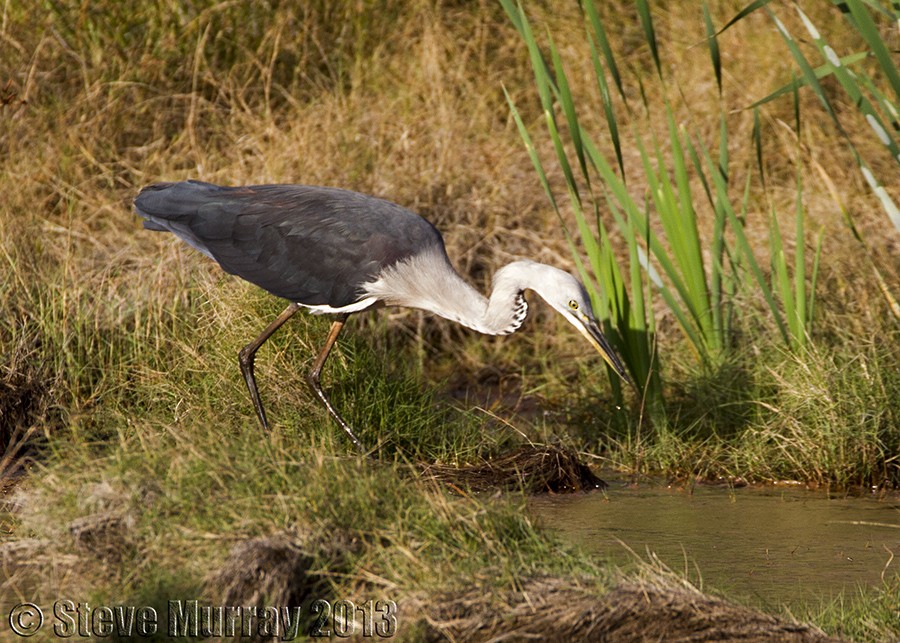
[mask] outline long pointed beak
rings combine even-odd
[[[623,364],[612,346],[603,334],[595,321],[591,319],[574,318],[578,323],[574,325],[590,342],[598,351],[604,359],[622,379],[630,384],[631,381]]]

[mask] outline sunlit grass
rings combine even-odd
[[[680,91],[681,79],[663,72],[659,57],[669,55],[656,41],[654,19],[645,2],[635,7],[656,73],[628,80],[640,85],[645,115],[620,122],[610,96],[615,85],[625,107],[625,86],[596,5],[584,2],[582,19],[605,122],[598,133],[583,126],[579,114],[590,113],[591,95],[575,94],[553,34],[539,39],[523,6],[508,0],[502,4],[528,49],[546,131],[588,261],[584,265],[570,236],[571,248],[599,313],[637,384],[637,399],[631,402],[635,422],[647,418],[656,435],[642,426],[625,428],[619,454],[638,453],[635,464],[684,474],[731,468],[735,455],[750,446],[743,434],[757,435],[752,426],[721,426],[708,433],[711,422],[687,408],[677,389],[686,382],[666,383],[667,365],[658,345],[659,306],[677,326],[694,354],[694,381],[704,380],[729,364],[750,373],[751,395],[743,385],[730,390],[719,385],[715,407],[700,406],[712,418],[726,418],[716,408],[766,406],[773,375],[780,392],[806,383],[781,376],[784,364],[763,369],[746,361],[751,347],[793,353],[815,373],[828,368],[823,351],[814,349],[817,291],[823,232],[813,241],[805,205],[804,163],[799,144],[802,133],[798,88],[794,89],[794,136],[798,146],[793,209],[793,252],[788,252],[784,230],[785,213],[779,212],[764,171],[758,112],[753,112],[753,139],[743,141],[744,148],[755,151],[756,163],[734,168],[731,151],[737,145],[729,136],[727,105],[720,103],[717,156],[713,154],[692,122],[696,108]],[[858,461],[859,445],[851,449],[826,426],[854,424],[852,409],[842,407],[818,424],[805,420],[799,434],[777,439],[785,430],[780,411],[754,414],[767,443],[780,445],[800,478],[842,484],[878,484],[897,477],[889,446],[866,430],[862,439],[870,447]],[[506,94],[515,122],[548,200],[562,223],[566,223],[559,197],[530,130],[512,98]],[[754,248],[747,233],[752,203],[767,203],[768,249]],[[721,99],[721,46],[707,11],[704,28]],[[621,153],[623,131],[632,140],[640,158],[636,169],[627,167]],[[786,462],[763,449],[749,471],[729,471],[729,475],[744,475],[765,462]],[[895,409],[893,394],[878,390],[873,395],[888,409]],[[865,367],[844,371],[853,382],[868,377]],[[628,251],[617,254],[610,240],[617,232]],[[604,151],[603,136],[608,135],[615,154],[615,162]],[[764,339],[745,331],[753,326],[762,331]],[[676,106],[688,123],[676,123]],[[658,86],[653,103],[645,90]],[[766,477],[783,476],[772,466]],[[770,268],[762,268],[766,249]]]
[[[373,588],[390,596],[481,588],[499,611],[528,576],[577,577],[600,595],[612,580],[609,568],[565,547],[531,522],[522,497],[456,497],[417,480],[417,462],[473,463],[532,440],[586,449],[620,470],[683,477],[725,475],[765,481],[788,478],[828,485],[897,484],[897,333],[884,292],[896,291],[895,236],[868,234],[865,256],[833,211],[836,192],[861,234],[883,229],[883,217],[829,126],[810,116],[798,133],[789,100],[765,102],[758,111],[723,115],[706,44],[700,14],[645,4],[641,17],[600,4],[586,22],[576,6],[525,4],[540,40],[546,24],[558,43],[552,71],[565,67],[574,99],[554,114],[574,184],[560,167],[545,165],[546,183],[556,195],[574,185],[583,197],[548,207],[503,94],[504,87],[542,159],[557,154],[554,140],[537,135],[546,122],[525,47],[499,4],[401,1],[384,4],[315,2],[293,7],[214,2],[131,4],[7,2],[0,29],[0,423],[35,435],[13,540],[57,543],[56,559],[25,580],[35,599],[71,593],[102,602],[151,602],[200,593],[206,576],[237,542],[291,530],[324,539],[339,532],[365,544],[336,562],[329,551],[313,552],[330,592],[339,597]],[[363,460],[306,389],[304,376],[327,331],[329,320],[298,314],[260,350],[256,372],[273,431],[261,432],[237,365],[237,352],[278,313],[283,304],[228,275],[172,238],[144,231],[130,211],[132,197],[146,183],[187,178],[242,184],[277,181],[337,185],[384,196],[424,214],[444,232],[449,254],[460,272],[485,291],[495,268],[519,255],[579,270],[595,277],[595,302],[608,321],[645,388],[666,393],[651,426],[649,400],[634,400],[604,379],[600,361],[536,299],[524,330],[508,338],[486,338],[417,312],[383,310],[353,318],[323,373],[323,384],[374,456]],[[781,37],[759,12],[720,35],[723,104],[742,106],[793,79]],[[683,244],[702,246],[663,278],[691,280],[684,299],[672,284],[673,309],[653,303],[660,290],[642,267],[662,256],[642,245],[652,229],[665,253],[670,232],[659,227],[654,208],[696,219]],[[694,114],[646,108],[665,104],[646,36],[652,23],[662,63],[671,62]],[[123,521],[122,531],[93,550],[73,535],[72,523],[104,514]],[[835,631],[878,632],[886,615],[847,608],[833,616],[809,616]],[[503,400],[477,408],[485,381],[515,382],[515,393],[537,408],[518,416]],[[599,99],[577,114],[585,131],[609,133],[577,153],[569,114],[582,91],[596,86]],[[774,308],[801,324],[786,331],[813,341],[805,349],[786,342],[767,302],[751,290],[762,284],[778,291]],[[580,172],[602,160],[622,181],[607,199],[593,173],[589,192]],[[847,36],[810,9],[811,18],[837,49]],[[824,227],[819,286],[811,278],[819,227]],[[745,272],[743,292],[727,270],[727,248]],[[710,345],[728,355],[698,369],[697,354]],[[450,400],[448,381],[472,391],[467,403]],[[814,292],[819,299],[794,319],[788,309]],[[712,7],[717,26],[741,8]],[[755,191],[761,165],[770,198],[760,198]],[[867,152],[875,175],[886,176],[885,164]],[[708,234],[727,226],[744,240]],[[782,226],[770,245],[769,219]],[[648,173],[662,191],[645,192]],[[797,92],[803,110],[817,101]],[[740,33],[741,48],[725,40]],[[781,142],[786,129],[800,138]]]

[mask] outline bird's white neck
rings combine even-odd
[[[451,266],[442,248],[436,247],[431,251],[414,256],[383,271],[377,280],[366,284],[365,289],[368,295],[374,296],[389,306],[400,306],[424,309],[485,334],[502,335],[514,332],[522,325],[527,314],[527,304],[522,292],[531,286],[535,272],[545,267],[532,261],[516,261],[502,268],[494,275],[490,298],[485,297],[461,278]]]

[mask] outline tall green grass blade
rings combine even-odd
[[[772,1],[770,0],[755,0],[742,9],[718,31],[716,32],[716,36],[722,35],[725,31],[738,22],[754,12],[764,7]]]
[[[582,132],[578,122],[571,93],[558,50],[548,33],[548,39],[555,77],[552,76],[528,21],[520,5],[518,9],[522,36],[528,49],[548,130],[551,136],[556,154],[564,173],[572,202],[580,211],[581,201],[577,182],[568,159],[555,117],[553,101],[554,96],[563,107],[583,176],[589,181],[589,176],[583,150],[583,145],[580,139]],[[583,221],[583,216],[578,219]]]
[[[614,253],[607,231],[603,225],[599,225],[602,252],[594,269],[601,287],[599,293],[592,293],[595,299],[599,299],[603,313],[601,319],[608,320],[607,329],[612,342],[622,356],[631,375],[642,395],[648,394],[644,385],[650,366],[645,348],[646,322],[644,316],[644,304],[641,290],[634,291],[634,305],[629,297],[624,278]],[[621,398],[620,383],[614,373],[608,370],[610,380],[613,384],[617,397]],[[617,216],[621,216],[613,204]]]
[[[705,353],[703,337],[698,333],[699,323],[691,318],[691,310],[681,303],[690,301],[689,291],[674,263],[649,225],[649,204],[643,212],[628,192],[624,184],[615,174],[609,164],[593,144],[587,146],[588,154],[615,202],[625,209],[627,220],[617,214],[617,208],[612,210],[619,228],[628,241],[630,235],[644,239],[649,251],[658,262],[667,278],[674,286],[675,292],[658,277],[652,279],[664,300],[671,309],[682,330],[701,356]],[[655,272],[647,257],[638,255],[642,266],[647,274],[654,278]],[[639,145],[646,166],[651,166],[643,144]],[[650,179],[655,186],[660,183],[654,174]]]
[[[874,175],[868,165],[860,156],[827,97],[825,92],[815,75],[810,65],[783,23],[773,13],[769,13],[808,83],[813,90],[840,133],[847,141],[857,163],[867,183],[879,201],[895,228],[900,229],[900,209]]]
[[[648,45],[659,77],[662,78],[662,66],[660,60],[657,41],[651,13],[647,0],[637,0],[636,7],[640,21],[644,34],[645,40]]]
[[[805,13],[798,6],[796,9],[820,53],[827,61],[835,77],[854,104],[861,111],[880,142],[887,148],[894,159],[900,162],[900,148],[891,133],[890,127],[886,127],[880,116],[857,82],[857,77],[844,67],[834,51],[822,37]],[[863,12],[868,18],[868,13]]]
[[[766,185],[766,177],[763,160],[761,129],[761,125],[758,108],[754,107],[754,117],[752,133],[752,139],[754,147],[757,166],[764,190]]]
[[[638,243],[638,239],[644,238],[645,243],[650,243],[650,232],[646,218],[633,200],[629,196],[626,202],[607,194],[607,203],[616,223],[628,244],[631,285],[633,307],[627,317],[629,331],[623,340],[630,371],[644,396],[649,399],[654,399],[656,404],[662,405],[662,383],[658,373],[657,358],[653,346],[653,338],[655,323],[651,307],[646,305],[645,300],[649,298],[649,293],[645,296],[641,273],[641,269],[659,290],[664,300],[673,307],[673,314],[693,345],[701,345],[701,340],[696,334],[673,293],[658,276]],[[602,159],[599,171],[617,181],[610,166]],[[624,185],[618,184],[616,189],[623,189]],[[625,212],[624,216],[619,206],[624,206]],[[594,147],[589,153],[597,152]],[[621,275],[616,266],[617,274]]]
[[[834,122],[843,130],[831,104],[814,70],[806,58],[800,50],[799,46],[782,21],[773,13],[767,10],[771,19],[775,22],[777,28],[794,59],[801,71],[806,84],[813,90],[818,99]]]
[[[554,210],[558,212],[559,208],[556,199],[541,161],[528,130],[523,121],[520,114],[507,90],[504,85],[503,89],[506,99],[521,138],[522,138],[524,145],[544,191]]]
[[[581,139],[582,133],[577,117],[570,87],[558,50],[552,38],[548,32],[548,39],[556,82],[557,90],[557,95],[562,106],[567,123],[569,136],[571,137],[574,150],[577,156],[583,177],[589,186],[590,178],[584,152],[584,147]],[[572,189],[577,195],[577,187],[573,180]]]
[[[894,0],[889,6],[884,6],[877,0],[865,0],[865,3],[875,11],[881,14],[888,19],[895,21],[900,20],[900,3],[898,3]],[[846,14],[846,10],[842,9],[845,12]],[[841,3],[842,6],[845,3]]]
[[[679,294],[685,314],[695,331],[690,336],[701,338],[696,347],[702,355],[718,352],[721,345],[715,329],[706,277],[692,192],[688,175],[681,132],[675,122],[671,110],[667,110],[669,133],[667,146],[671,151],[671,161],[674,180],[664,168],[666,163],[662,145],[654,139],[655,168],[642,143],[638,143],[651,197],[664,231],[669,250],[668,252],[650,236],[650,247],[654,257],[659,261],[667,278]]]
[[[719,170],[727,183],[729,176],[729,160],[728,137],[728,132],[726,116],[723,111],[720,116],[719,147]],[[703,174],[698,166],[698,173]]]
[[[625,178],[624,162],[617,121],[606,78],[599,57],[593,37],[588,33],[592,64],[604,110],[604,114],[611,141],[613,145],[618,166],[622,177]]]
[[[773,207],[770,214],[769,225],[770,259],[773,287],[778,294],[785,311],[784,315],[786,319],[789,337],[787,346],[794,347],[796,334],[793,298],[793,294],[787,271],[787,264],[777,214]]]
[[[790,335],[783,319],[772,290],[769,285],[764,272],[758,264],[749,241],[744,230],[743,220],[749,201],[749,189],[750,179],[748,175],[745,191],[745,197],[742,203],[742,214],[739,218],[734,210],[728,194],[727,184],[721,174],[714,171],[714,162],[707,152],[703,150],[705,163],[710,170],[717,196],[726,216],[735,240],[735,251],[739,258],[740,264],[748,267],[772,314],[785,345],[790,346]]]
[[[875,102],[892,125],[895,131],[900,123],[900,103],[896,104],[891,101],[874,83],[871,77],[865,73],[860,75],[856,75],[856,79],[874,100]]]
[[[796,225],[796,245],[794,265],[794,309],[790,312],[795,319],[795,343],[799,346],[804,346],[809,335],[807,304],[805,246],[805,218],[803,202],[803,194],[802,175],[798,168],[797,175],[795,215]]]
[[[713,199],[695,147],[691,143],[689,149],[695,170],[702,178],[704,187],[714,212],[710,274],[710,304],[714,327],[723,348],[731,330],[727,325],[728,316],[725,310],[726,302],[723,291],[723,282],[725,271],[726,236],[725,238],[726,216],[719,198]],[[728,137],[726,116],[722,113],[720,119],[720,132],[718,170],[727,184],[729,173]]]
[[[675,173],[678,203],[677,220],[672,227],[678,229],[678,253],[681,271],[685,273],[690,286],[691,298],[690,305],[694,312],[694,316],[699,319],[701,332],[704,338],[707,350],[718,352],[721,346],[714,328],[711,305],[695,208],[693,204],[693,196],[686,165],[681,137],[685,132],[679,131],[673,116],[670,112],[669,117],[670,140],[673,148],[672,160],[675,166]]]
[[[652,308],[646,305],[645,299],[650,296],[649,283],[645,291],[638,255],[640,248],[637,242],[637,229],[634,225],[634,220],[630,218],[627,237],[629,256],[630,288],[632,295],[633,307],[629,316],[632,330],[626,338],[630,351],[634,356],[637,368],[633,373],[641,379],[639,385],[644,401],[648,403],[652,418],[662,417],[664,410],[664,400],[662,382],[660,377],[654,339],[655,325]]]
[[[661,263],[668,263],[668,258],[648,225],[648,220],[629,193],[623,181],[616,175],[608,161],[599,151],[589,138],[583,137],[587,154],[607,189],[606,196],[610,211],[628,243],[636,242],[637,237],[645,239],[654,255],[658,254]],[[695,331],[695,325],[691,323],[679,303],[677,298],[666,285],[659,281],[657,285],[664,300],[673,307],[672,312],[682,329],[693,345],[702,346],[702,340]],[[625,356],[629,367],[644,365],[644,355],[651,355],[650,339],[645,332],[637,333],[633,341],[638,341],[641,347],[629,344],[630,355]],[[647,373],[636,367],[632,372],[636,381],[649,381],[651,386],[657,386],[659,379],[646,380]],[[644,327],[644,319],[636,317],[637,311],[631,316],[631,323],[640,328]],[[652,267],[646,261],[643,266],[648,274],[653,274]],[[636,246],[629,255],[638,256],[639,247]],[[646,307],[648,318],[652,320],[650,308]],[[636,301],[639,295],[632,289],[632,295]]]
[[[643,355],[649,353],[649,349],[639,347],[642,341],[647,343],[646,332],[635,330],[646,326],[646,319],[634,319],[635,310],[644,315],[645,307],[642,300],[633,308],[629,299],[625,281],[617,264],[604,226],[599,216],[599,209],[594,201],[594,210],[598,231],[596,235],[588,224],[579,189],[554,112],[554,99],[562,108],[571,142],[579,159],[579,166],[585,182],[590,186],[590,177],[585,150],[595,148],[579,123],[571,91],[558,49],[548,33],[552,74],[534,36],[528,21],[520,5],[515,11],[517,28],[527,46],[543,110],[545,123],[558,161],[563,172],[581,238],[585,248],[593,275],[589,275],[568,232],[566,236],[579,271],[586,285],[600,284],[599,292],[592,292],[598,317],[605,322],[610,340],[619,350],[635,382],[648,380],[649,360]],[[563,222],[562,213],[532,139],[510,96],[506,93],[507,100],[517,126],[544,190],[559,219]],[[610,369],[610,380],[617,398],[621,400],[621,386],[616,375]],[[514,8],[510,0],[502,0],[507,11],[511,13]],[[640,290],[635,297],[643,297]],[[662,396],[660,390],[653,395]]]
[[[550,85],[549,70],[534,37],[530,24],[520,3],[518,9],[520,18],[521,34],[527,46],[542,108],[547,116],[552,118],[552,101]]]
[[[608,69],[615,85],[624,104],[627,106],[627,97],[623,87],[621,76],[604,27],[600,18],[593,0],[585,0],[583,4],[583,9],[587,14],[590,22],[594,31],[594,35],[599,45]]]
[[[863,176],[870,188],[878,199],[889,218],[896,229],[900,231],[900,209],[886,190],[879,182],[866,163],[859,159],[860,167]]]
[[[895,100],[900,101],[900,74],[895,63],[896,51],[892,54],[888,49],[877,27],[868,12],[859,0],[846,0],[845,4],[849,7],[855,23],[859,32],[864,38],[879,62],[881,72],[885,74],[895,94]],[[895,14],[893,20],[897,21],[899,13],[895,6]]]
[[[499,0],[502,7],[516,30],[521,34],[522,32],[522,18],[520,12],[521,7],[516,3],[514,3],[510,0]]]
[[[642,75],[632,68],[632,71],[637,82],[642,105],[644,108],[646,117],[650,117],[651,111],[650,101],[649,101],[644,84]]]
[[[545,111],[546,123],[560,166],[563,170],[570,199],[575,215],[579,233],[589,257],[596,258],[600,252],[595,235],[588,225],[584,212],[578,183],[575,177],[551,106],[550,110]],[[542,70],[539,74],[563,108],[567,121],[569,134],[578,157],[582,175],[589,186],[589,175],[583,149],[582,131],[575,112],[574,103],[559,53],[552,38],[548,34],[549,46],[555,74],[556,83]],[[533,40],[529,42],[529,47],[537,48],[537,44]]]
[[[824,227],[821,227],[817,236],[816,248],[811,275],[810,292],[809,303],[806,322],[807,327],[811,329],[814,320],[815,306],[817,299],[817,287],[819,270],[821,253],[824,235]]]
[[[722,91],[722,81],[721,58],[719,45],[711,17],[707,1],[703,0],[702,9],[706,38],[715,75],[719,94],[721,97]]]
[[[580,210],[581,199],[578,190],[578,184],[575,179],[559,132],[554,113],[553,96],[555,95],[560,102],[567,102],[572,110],[570,118],[574,119],[574,110],[567,84],[563,77],[565,92],[561,92],[556,84],[561,80],[558,75],[555,81],[551,76],[530,25],[520,5],[518,6],[522,36],[528,49],[547,127],[558,159],[563,170],[572,203]],[[557,50],[551,39],[551,55],[558,74],[563,71]],[[579,225],[583,224],[583,216],[579,216]],[[562,93],[567,94],[568,98],[563,98]],[[592,239],[592,235],[587,235]]]
[[[699,178],[708,202],[712,205],[714,202],[710,184],[704,172],[700,158],[694,145],[690,138],[686,137],[685,142],[687,151],[691,160],[691,163],[696,173],[697,178]],[[723,170],[722,160],[720,155],[719,170],[724,176],[727,169],[727,153],[726,151],[725,166],[726,169]]]
[[[655,169],[642,141],[638,138],[638,146],[649,190],[667,238],[673,249],[671,256],[652,233],[648,222],[649,216],[637,219],[641,226],[641,236],[647,239],[649,250],[659,263],[664,273],[675,289],[679,297],[690,310],[688,305],[691,300],[690,288],[681,271],[677,269],[679,251],[674,248],[679,246],[678,238],[670,238],[670,234],[675,237],[678,235],[675,199],[668,177],[662,178],[662,163],[658,161],[660,169]],[[699,319],[694,317],[690,327],[699,327]]]
[[[744,109],[752,109],[758,107],[795,90],[806,86],[807,82],[802,78],[797,78],[761,99],[756,101]],[[865,59],[869,56],[868,52],[859,52],[839,58],[841,65],[847,67]],[[830,64],[824,64],[813,69],[816,78],[822,79],[833,74],[833,66]]]

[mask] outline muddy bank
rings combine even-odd
[[[734,605],[667,580],[622,581],[605,593],[587,578],[582,585],[577,579],[547,577],[527,579],[519,590],[502,596],[487,596],[477,588],[433,596],[421,608],[425,614],[424,641],[455,640],[476,641],[499,640],[668,641],[836,641],[817,628]]]
[[[467,492],[508,491],[520,489],[529,494],[554,493],[567,493],[605,489],[608,485],[595,475],[587,465],[582,462],[574,451],[549,447],[525,446],[507,454],[476,464],[457,467],[439,464],[420,464],[419,468],[424,478],[433,480],[456,492]]]

